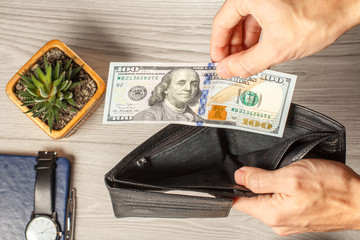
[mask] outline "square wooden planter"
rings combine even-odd
[[[83,64],[83,69],[95,82],[97,86],[97,89],[94,95],[85,105],[65,127],[60,130],[52,130],[50,133],[49,127],[44,121],[43,123],[39,117],[35,118],[31,117],[33,113],[26,113],[26,115],[40,127],[44,131],[51,137],[54,139],[59,139],[71,135],[75,130],[90,114],[101,102],[103,94],[105,91],[105,85],[104,81],[100,78],[98,74],[96,73],[78,56],[68,47],[65,44],[58,40],[51,40],[42,47],[13,77],[8,83],[6,87],[6,91],[9,97],[23,112],[27,112],[29,109],[25,106],[21,106],[22,104],[21,100],[15,95],[15,88],[20,79],[19,74],[23,74],[27,72],[43,55],[52,49],[56,48],[60,50],[77,64],[81,67]]]

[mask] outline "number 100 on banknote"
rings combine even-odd
[[[103,123],[107,124],[136,122],[141,123],[174,123],[201,126],[228,128],[281,137],[284,130],[297,76],[269,70],[265,71],[246,79],[238,77],[222,79],[217,76],[215,64],[183,63],[110,63]]]

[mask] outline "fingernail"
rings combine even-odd
[[[236,172],[235,170],[234,179],[235,177],[235,182],[240,185],[244,185],[244,170],[240,169],[239,168]]]
[[[219,65],[217,68],[217,71],[216,71],[219,77],[223,79],[227,79],[231,77],[232,77],[232,76],[227,69],[223,66]]]

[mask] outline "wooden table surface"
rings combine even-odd
[[[31,56],[50,39],[59,39],[70,47],[106,81],[110,62],[209,62],[209,42],[213,17],[222,4],[222,0],[154,0],[150,1],[140,0],[71,1],[19,0],[1,0],[0,8],[0,154],[11,154],[33,155],[40,150],[55,150],[62,156],[69,158],[72,163],[72,185],[77,191],[77,210],[75,230],[75,239],[259,239],[360,239],[360,232],[350,231],[331,233],[312,233],[281,237],[273,233],[271,228],[256,219],[240,212],[233,210],[227,218],[210,219],[170,219],[128,218],[118,219],[114,217],[108,192],[104,184],[104,175],[129,152],[165,125],[102,125],[104,102],[71,137],[59,140],[52,140],[13,104],[5,94],[5,86],[10,79]],[[272,67],[273,69],[297,75],[298,79],[293,98],[293,102],[306,106],[329,116],[345,125],[347,130],[347,164],[360,174],[360,25],[344,35],[334,44],[325,50],[313,56]]]

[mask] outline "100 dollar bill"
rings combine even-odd
[[[282,137],[296,81],[296,76],[279,72],[268,70],[246,79],[235,77],[227,79],[220,79],[216,73],[216,65],[212,63],[206,64],[192,63],[121,63],[111,62],[110,66],[108,80],[103,122],[107,124],[136,122],[147,123],[157,123],[162,122],[236,129],[280,137]]]

